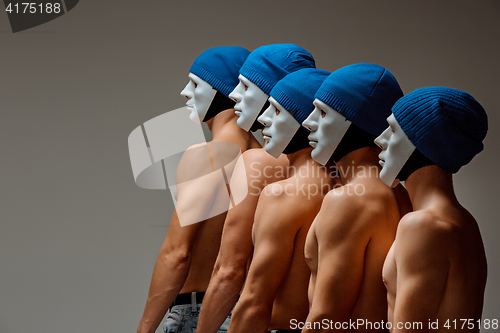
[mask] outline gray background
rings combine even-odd
[[[82,1],[69,13],[47,24],[12,35],[5,13],[0,13],[0,217],[0,332],[134,332],[141,316],[155,259],[165,234],[173,208],[169,192],[142,190],[134,184],[128,156],[127,139],[129,133],[144,121],[183,105],[184,99],[178,95],[187,81],[188,70],[195,57],[208,47],[223,45],[241,45],[251,50],[263,44],[289,42],[301,45],[313,54],[319,67],[330,71],[355,62],[373,62],[386,67],[395,75],[405,93],[422,86],[441,85],[467,90],[483,104],[489,116],[490,131],[485,141],[485,150],[456,175],[455,184],[459,200],[477,219],[482,231],[489,263],[489,274],[483,318],[500,318],[500,275],[498,206],[499,118],[497,104],[500,88],[499,52],[500,46],[500,1],[488,1],[268,1],[139,1],[110,0],[106,1]]]

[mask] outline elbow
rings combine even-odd
[[[178,247],[180,248],[161,249],[159,257],[164,264],[173,269],[181,269],[186,266],[189,266],[191,259],[191,251],[186,247]]]
[[[272,308],[272,304],[269,305],[258,302],[258,299],[254,298],[246,297],[243,294],[237,304],[237,308],[232,316],[239,317],[244,317],[246,322],[257,322],[261,320],[266,320],[267,315],[270,315]]]
[[[246,274],[246,267],[223,267],[215,265],[214,272],[211,280],[210,285],[218,291],[218,293],[222,293],[230,297],[237,295],[239,295],[244,283]]]
[[[219,285],[230,286],[239,286],[238,291],[239,292],[242,285],[244,281],[246,273],[246,266],[230,266],[228,267],[219,267],[216,273],[216,278]]]
[[[341,311],[329,311],[326,309],[321,308],[323,309],[312,309],[309,313],[307,318],[307,322],[315,323],[324,321],[325,320],[336,322],[345,322],[349,321],[350,317],[350,315],[349,314],[341,313]]]
[[[311,310],[308,315],[306,321],[312,323],[318,322],[320,320],[324,319],[328,319],[329,316],[322,312],[315,311],[311,309]]]

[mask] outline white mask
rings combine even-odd
[[[285,149],[294,136],[297,131],[300,127],[300,123],[272,97],[269,98],[270,105],[258,119],[265,127],[261,132],[266,143],[264,148],[273,157],[278,158]]]
[[[398,123],[393,114],[387,118],[389,126],[382,134],[375,139],[375,143],[383,150],[379,155],[379,162],[382,167],[380,174],[380,177],[383,182],[389,186],[394,187],[400,182],[396,178],[399,173],[415,149],[415,147],[408,138]]]
[[[329,106],[317,99],[315,99],[313,103],[316,107],[309,116],[302,124],[303,126],[311,131],[310,135],[308,137],[310,141],[310,145],[314,148],[311,153],[311,157],[317,162],[323,165],[326,165],[351,124],[351,122],[338,112]]]
[[[189,100],[185,103],[191,110],[190,119],[197,123],[203,121],[206,114],[217,92],[210,84],[191,72],[188,76],[190,80],[180,94]]]
[[[235,112],[238,116],[237,123],[239,127],[248,132],[257,118],[262,108],[269,97],[266,93],[265,93],[255,84],[242,75],[239,75],[239,83],[231,93],[229,97],[237,103],[234,105]]]

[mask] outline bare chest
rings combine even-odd
[[[315,274],[317,270],[318,260],[318,246],[317,239],[315,234],[314,221],[307,235],[304,250],[304,258],[312,273]]]
[[[382,277],[383,281],[388,293],[388,300],[395,297],[396,292],[397,278],[397,272],[395,259],[394,252],[394,243],[390,249],[386,257],[383,267],[382,273]]]

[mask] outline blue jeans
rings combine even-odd
[[[163,326],[164,333],[192,333],[196,332],[198,317],[200,312],[201,304],[197,304],[197,311],[193,311],[191,304],[187,304],[183,305],[176,305],[168,310],[166,319]],[[226,333],[228,329],[231,316],[230,314],[219,329],[217,333]]]

